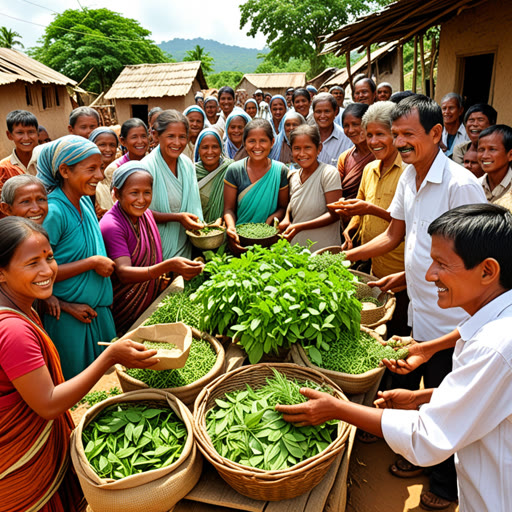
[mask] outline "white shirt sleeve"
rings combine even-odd
[[[402,455],[411,463],[422,466],[430,466],[441,462],[454,453],[487,435],[512,414],[512,401],[509,396],[512,385],[512,368],[503,355],[489,347],[474,343],[460,354],[458,368],[451,372],[434,392],[430,402],[417,411],[387,409],[383,411],[381,424],[385,440],[394,451]]]
[[[404,193],[405,191],[405,181],[404,176],[407,172],[406,169],[399,179],[395,193],[391,203],[388,210],[392,218],[399,220],[405,221]]]

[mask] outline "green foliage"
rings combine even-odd
[[[0,47],[12,49],[16,46],[19,46],[20,48],[24,48],[24,45],[20,41],[16,41],[16,38],[21,38],[21,35],[15,31],[11,30],[4,26],[0,27]]]
[[[186,426],[170,408],[166,409],[151,408],[136,403],[132,404],[128,403],[114,406],[104,409],[84,430],[82,436],[86,456],[94,471],[102,478],[120,479],[132,475],[168,466],[178,459],[182,452],[188,435]]]
[[[145,29],[136,21],[106,9],[88,9],[80,10],[69,9],[56,15],[54,21],[48,25],[42,38],[38,41],[40,45],[29,52],[32,57],[71,78],[80,82],[91,69],[93,70],[82,86],[87,89],[96,92],[102,92],[109,88],[126,65],[167,62],[168,58],[150,38],[151,32]]]
[[[89,408],[98,403],[110,397],[115,396],[121,394],[121,392],[117,386],[105,391],[92,391],[88,393],[76,404],[70,410],[75,410],[79,405],[84,404]]]
[[[215,74],[210,74],[207,78],[208,87],[213,89],[219,89],[223,86],[227,85],[235,89],[243,78],[243,73],[239,71],[222,71]]]
[[[186,51],[186,55],[183,59],[184,62],[196,61],[200,61],[204,76],[206,76],[214,71],[213,64],[214,60],[211,56],[210,53],[206,52],[204,48],[198,45],[196,45],[193,50]]]
[[[266,36],[271,56],[279,58],[286,62],[293,58],[300,57],[309,61],[311,75],[314,76],[324,70],[326,65],[326,56],[318,56],[321,46],[318,38],[347,23],[349,19],[369,10],[368,3],[362,0],[249,0],[240,6],[241,14],[240,29],[249,23],[250,27],[247,35],[255,37],[256,33],[261,32]],[[371,7],[387,3],[387,0],[378,0],[371,3]]]
[[[281,470],[289,468],[324,451],[336,439],[338,424],[330,422],[315,426],[300,427],[286,422],[282,419],[282,414],[274,410],[277,404],[293,405],[305,402],[306,398],[298,392],[301,387],[317,388],[316,384],[291,381],[274,370],[274,377],[266,379],[266,385],[256,390],[247,385],[246,389],[228,393],[221,399],[216,399],[216,406],[209,410],[206,417],[207,431],[217,452],[222,456],[237,463],[265,470]]]
[[[191,297],[192,301],[201,303],[205,309],[201,327],[208,331],[235,337],[248,354],[250,363],[257,363],[264,354],[277,353],[280,348],[287,348],[299,340],[305,340],[320,347],[328,347],[330,342],[334,341],[343,329],[354,334],[359,330],[361,305],[355,297],[354,276],[339,262],[320,272],[314,270],[310,251],[296,244],[292,246],[285,240],[280,240],[270,248],[264,249],[257,245],[251,248],[239,258],[227,256],[214,256],[204,269],[211,276]]]

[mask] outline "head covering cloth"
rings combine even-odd
[[[70,166],[74,165],[91,156],[96,154],[101,155],[100,151],[94,143],[82,137],[74,135],[68,135],[43,145],[40,152],[37,163],[37,176],[44,184],[47,189],[58,187],[61,185],[57,175],[59,167],[63,164]]]
[[[301,122],[301,124],[305,124],[306,122],[305,118],[299,113],[294,110],[288,110],[281,120],[280,125],[280,130],[275,139],[274,144],[268,157],[274,160],[279,160],[281,153],[281,149],[284,140],[289,145],[291,144],[285,132],[284,126],[286,120],[293,118],[298,118]]]
[[[234,143],[230,139],[228,133],[228,129],[231,122],[237,117],[243,118],[246,122],[246,124],[252,120],[252,119],[245,111],[236,106],[226,119],[225,134],[224,138],[225,142],[225,151],[228,158],[233,159],[236,154],[240,148],[236,147]]]
[[[130,161],[118,167],[113,173],[112,178],[112,187],[119,189],[123,186],[128,178],[133,174],[137,172],[144,172],[151,176],[150,172],[144,164],[139,161]]]
[[[108,133],[114,136],[118,145],[119,145],[119,140],[117,135],[115,131],[110,128],[102,126],[97,128],[91,132],[89,136],[89,140],[94,143],[98,136]]]

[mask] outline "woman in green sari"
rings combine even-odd
[[[272,128],[269,121],[257,118],[251,121],[246,125],[243,135],[243,143],[249,156],[230,165],[224,179],[224,218],[227,228],[227,234],[233,250],[243,250],[239,243],[239,239],[236,229],[236,225],[247,223],[263,223],[272,224],[275,217],[280,221],[284,218],[289,199],[288,168],[280,162],[272,160],[269,156],[274,140]]]
[[[195,167],[204,219],[205,223],[211,223],[222,217],[224,209],[224,177],[228,167],[233,161],[224,155],[222,140],[218,132],[214,129],[210,128],[206,128],[198,136],[195,149],[194,161],[196,162]]]

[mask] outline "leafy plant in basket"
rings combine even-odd
[[[340,261],[321,271],[317,271],[309,250],[297,245],[291,246],[286,240],[281,240],[267,250],[255,245],[239,258],[224,256],[214,257],[206,266],[205,270],[210,276],[191,298],[202,303],[205,312],[201,326],[204,330],[234,336],[247,353],[252,364],[257,363],[264,354],[277,353],[280,348],[288,348],[300,339],[319,348],[328,349],[329,343],[337,339],[342,330],[356,334],[359,330],[361,306],[355,296],[354,278]]]

